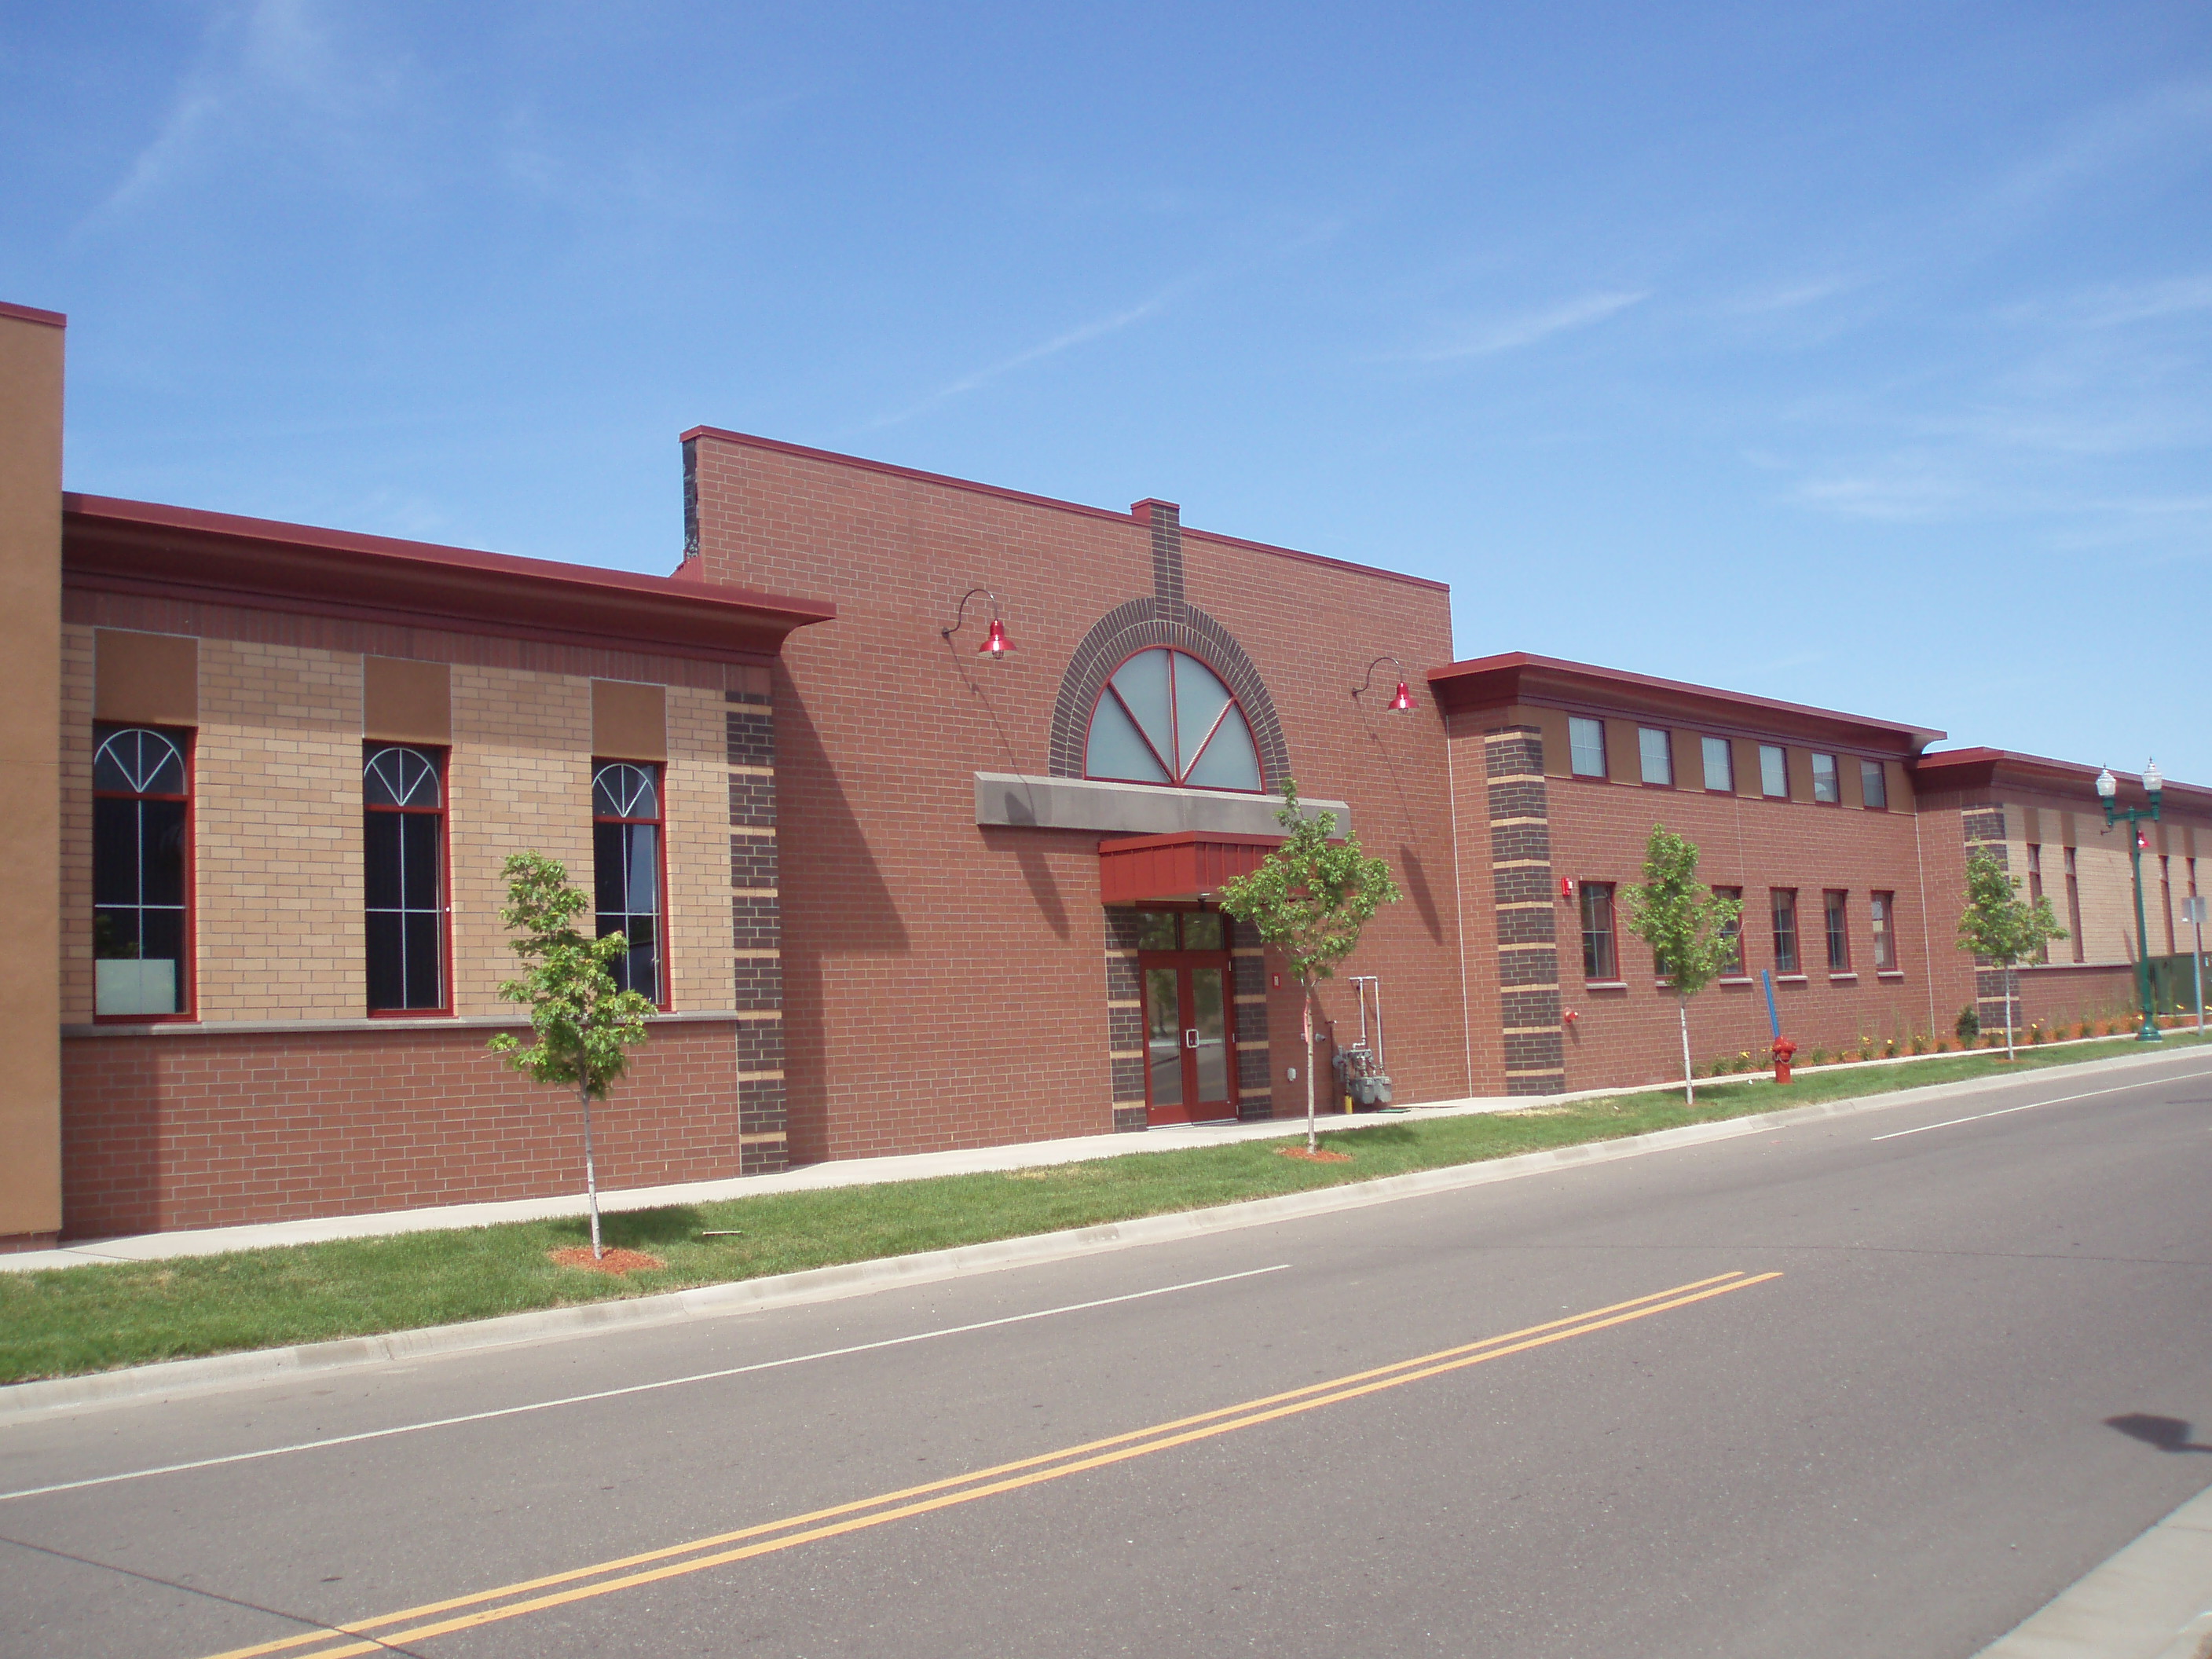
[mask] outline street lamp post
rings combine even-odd
[[[2096,789],[2102,804],[2107,830],[2124,818],[2129,826],[2136,924],[2136,962],[2142,1024],[2136,1035],[2139,1042],[2162,1041],[2153,1011],[2146,923],[2142,893],[2142,853],[2145,838],[2139,827],[2142,820],[2159,821],[2164,778],[2154,761],[2148,763],[2142,777],[2148,800],[2148,812],[2134,807],[2116,809],[2117,780],[2109,768],[2104,769],[2096,781]]]

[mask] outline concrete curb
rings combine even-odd
[[[1982,1650],[1976,1659],[2201,1659],[2212,1647],[2212,1490],[2180,1506],[2000,1640]]]
[[[1610,1162],[1767,1132],[1778,1127],[1947,1099],[1966,1099],[2018,1085],[2019,1077],[1993,1077],[1829,1102],[1310,1191],[900,1257],[885,1258],[590,1305],[532,1311],[487,1320],[287,1347],[159,1363],[82,1376],[19,1383],[0,1389],[0,1425],[48,1412],[240,1387],[311,1374],[834,1300],[900,1285],[914,1285],[1373,1206],[1524,1177],[1576,1164]],[[2063,1077],[2080,1078],[2183,1056],[2169,1053],[2122,1055],[2064,1069]]]

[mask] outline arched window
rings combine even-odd
[[[177,738],[145,727],[96,727],[94,766],[94,943],[96,1014],[102,1017],[173,1016],[187,1010],[189,1002],[189,785],[184,753]]]
[[[428,751],[410,747],[375,746],[365,757],[363,780],[366,939],[369,1009],[376,1012],[442,1012],[447,1006],[445,981],[446,928],[444,836],[445,808],[439,758]]]
[[[661,942],[661,808],[653,767],[624,763],[607,763],[597,766],[592,781],[596,934],[623,933],[630,948],[615,967],[615,977],[622,988],[637,991],[658,1005],[664,1003]]]
[[[1222,680],[1199,659],[1180,651],[1157,647],[1132,655],[1110,678],[1093,711],[1086,746],[1086,777],[1261,793],[1266,788],[1256,747],[1243,713]]]

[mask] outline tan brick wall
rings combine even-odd
[[[692,1012],[734,1007],[731,932],[732,860],[725,713],[730,707],[720,690],[670,687],[666,697],[668,756],[665,775],[665,813],[667,827],[667,917],[672,1006]]]
[[[88,1022],[94,1017],[91,856],[93,826],[90,773],[94,684],[94,629],[72,624],[63,629],[61,723],[59,745],[61,763],[60,967],[60,1019],[64,1024]]]
[[[200,726],[195,752],[193,813],[198,1007],[203,1021],[351,1018],[364,1012],[364,931],[361,904],[362,849],[360,801],[362,666],[358,656],[239,641],[206,640],[200,647]]]

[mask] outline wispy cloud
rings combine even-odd
[[[1455,328],[1431,345],[1397,355],[1397,360],[1443,364],[1520,349],[1555,337],[1598,325],[1650,298],[1647,290],[1595,292],[1537,309]]]
[[[907,409],[871,421],[866,428],[872,430],[903,422],[1012,372],[1115,332],[1161,313],[1168,304],[1169,294],[1164,293],[1137,306],[1088,322],[958,378]]]
[[[1744,292],[1725,303],[1724,310],[1735,315],[1757,316],[1794,312],[1852,291],[1863,286],[1863,278],[1840,275],[1794,282]]]

